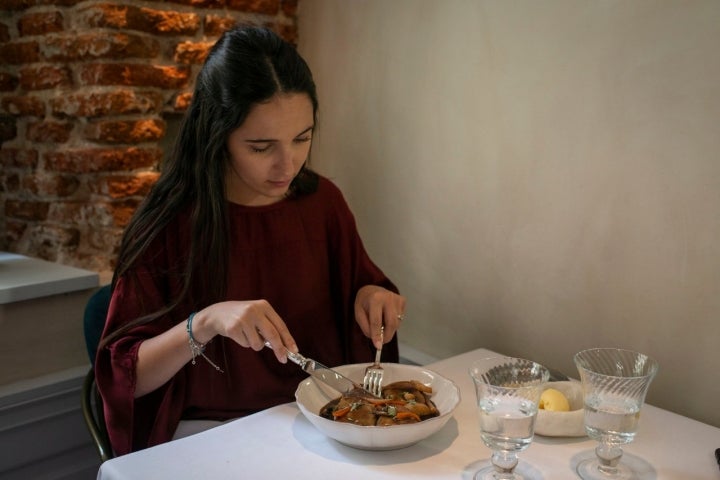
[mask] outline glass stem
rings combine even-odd
[[[615,475],[618,471],[617,466],[623,453],[622,449],[618,446],[602,442],[595,448],[595,453],[599,460],[599,464],[598,469],[603,473],[609,475]]]
[[[513,452],[494,451],[492,455],[491,461],[495,470],[494,478],[498,480],[513,479],[515,478],[513,472],[518,463],[518,456]]]

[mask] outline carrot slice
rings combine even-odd
[[[401,412],[397,412],[397,413],[394,418],[399,420],[402,419],[406,418],[410,418],[414,419],[420,423],[421,419],[418,415],[413,412],[407,411],[403,411]]]
[[[333,411],[332,414],[334,418],[337,418],[345,416],[350,410],[352,408],[349,406]]]

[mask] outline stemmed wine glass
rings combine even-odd
[[[508,357],[493,357],[475,361],[470,368],[469,373],[474,383],[477,399],[481,437],[486,446],[493,450],[491,458],[491,465],[480,470],[475,476],[475,480],[523,480],[522,476],[515,471],[518,461],[517,453],[526,449],[532,442],[540,397],[545,384],[549,379],[549,371],[540,364],[524,359]]]
[[[658,369],[658,363],[646,355],[632,351],[614,348],[596,348],[579,352],[574,357],[574,361],[579,371],[584,394],[585,416],[585,428],[588,435],[599,443],[595,450],[596,458],[587,459],[579,463],[577,471],[581,478],[587,480],[622,480],[636,478],[631,468],[619,462],[623,453],[621,446],[633,441],[637,431],[640,413],[648,388]]]

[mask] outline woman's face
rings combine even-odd
[[[227,142],[230,158],[225,180],[228,200],[234,203],[249,206],[259,206],[273,204],[283,199],[291,183],[307,159],[310,149],[314,125],[314,120],[312,104],[307,94],[277,94],[267,102],[258,104],[253,107],[242,125],[230,133]]]

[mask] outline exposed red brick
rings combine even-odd
[[[129,199],[124,201],[109,204],[109,210],[113,217],[114,225],[120,227],[126,227],[140,203],[140,200]]]
[[[230,29],[238,23],[236,19],[232,17],[213,15],[206,15],[204,22],[204,35],[211,37],[219,37],[224,32]]]
[[[173,100],[172,105],[174,110],[180,112],[186,111],[190,104],[192,100],[192,96],[193,96],[192,92],[184,92],[177,95]]]
[[[159,42],[152,38],[142,36],[117,33],[96,33],[57,35],[46,38],[43,51],[45,58],[51,61],[72,61],[99,58],[111,58],[115,59],[130,58],[154,58],[159,54],[160,50]]]
[[[116,121],[98,121],[90,123],[85,129],[84,134],[87,139],[93,140],[106,143],[120,143],[135,144],[150,141],[155,141],[164,137],[166,125],[163,120],[155,118],[149,119]]]
[[[9,33],[9,30],[7,25],[1,22],[0,23],[0,42],[6,42],[10,41],[11,37]]]
[[[15,90],[19,82],[16,76],[6,72],[0,72],[0,91],[8,92]]]
[[[6,116],[0,116],[0,146],[3,142],[15,139],[17,135],[16,119],[12,117]]]
[[[296,25],[290,25],[282,23],[269,23],[264,26],[271,29],[276,32],[279,36],[289,43],[293,45],[297,46],[298,40],[298,31]]]
[[[153,113],[160,112],[164,98],[160,93],[152,91],[141,92],[128,89],[117,89],[110,91],[100,92],[80,93],[68,95],[63,95],[50,99],[49,103],[53,114],[57,116],[90,117],[138,113]]]
[[[83,201],[58,201],[52,203],[48,216],[53,222],[63,224],[72,224],[76,225],[85,223],[87,218],[85,211],[95,208],[93,204]]]
[[[98,225],[93,225],[93,228],[88,231],[86,237],[89,247],[97,249],[102,253],[106,263],[108,254],[114,257],[117,255],[122,235],[122,229],[118,228],[101,228],[104,226]]]
[[[130,219],[137,208],[141,200],[129,198],[123,200],[111,202],[95,202],[91,203],[69,202],[58,202],[53,204],[52,209],[52,217],[56,220],[61,220],[66,223],[77,224],[88,224],[96,226],[110,226],[123,227],[127,225]]]
[[[3,0],[2,6],[4,10],[15,11],[24,10],[30,7],[38,5],[70,6],[74,5],[85,0]]]
[[[36,173],[23,178],[22,185],[26,190],[38,196],[65,197],[69,196],[77,191],[79,185],[79,181],[75,176],[40,173]]]
[[[151,188],[156,182],[159,176],[159,172],[142,172],[132,175],[113,175],[99,178],[95,184],[89,185],[91,192],[110,196],[112,198],[119,199],[134,196],[144,196],[148,194]]]
[[[277,14],[280,10],[280,0],[226,0],[227,7],[233,9],[245,12],[260,13],[260,14],[273,15]]]
[[[188,41],[179,43],[176,47],[173,59],[176,63],[183,64],[202,64],[205,60],[210,49],[215,42],[191,42]]]
[[[286,16],[294,18],[297,17],[298,0],[282,0],[281,5],[281,10]]]
[[[27,95],[29,96],[12,96],[2,98],[0,104],[3,112],[18,116],[27,116],[44,117],[46,108],[45,104],[42,100],[34,96]]]
[[[55,261],[58,256],[69,249],[71,250],[78,246],[80,238],[80,234],[77,228],[55,225],[40,224],[28,227],[25,237],[29,239],[29,243],[28,248],[35,252],[37,257],[51,261]]]
[[[70,134],[74,126],[72,123],[62,123],[51,121],[45,121],[41,122],[35,122],[27,124],[26,139],[30,141],[42,143],[64,143],[68,141],[70,137]]]
[[[63,25],[64,21],[62,13],[58,11],[43,12],[29,13],[22,16],[18,21],[18,29],[20,36],[40,35],[49,33],[62,31],[64,29]]]
[[[264,23],[297,45],[297,0],[144,0],[140,2],[107,0],[0,0],[5,17],[0,20],[0,139],[5,131],[0,155],[0,248],[107,273],[114,263],[124,226],[158,177],[157,168],[163,156],[167,134],[164,122],[187,110],[192,97],[192,76],[217,37],[240,22]],[[114,144],[101,148],[96,143],[108,141],[143,142],[140,149],[137,144]],[[46,219],[27,219],[43,212],[49,205]],[[60,149],[50,142],[70,138]],[[19,212],[27,218],[16,218],[7,214]],[[82,137],[87,133],[94,135],[94,140]]]
[[[11,42],[0,44],[0,64],[6,64],[17,65],[27,63],[35,62],[39,61],[39,47],[37,41],[27,41],[25,42]]]
[[[155,87],[167,89],[184,88],[189,82],[191,71],[190,67],[155,66],[138,64],[98,64],[84,65],[79,68],[79,75],[81,82],[85,85],[113,85],[136,86]]]
[[[0,191],[7,192],[17,192],[19,189],[21,184],[19,175],[16,173],[5,173],[2,175],[0,175]]]
[[[80,14],[89,27],[118,28],[136,30],[150,33],[166,35],[193,35],[200,29],[200,16],[194,13],[158,10],[130,5],[115,5],[106,3],[90,6]]]
[[[5,203],[5,213],[7,217],[25,220],[45,220],[49,211],[50,203],[46,201],[32,201],[8,199]]]
[[[27,223],[23,221],[19,221],[9,218],[5,218],[5,240],[7,245],[11,246],[15,244],[23,235],[27,227]],[[9,251],[15,251],[13,248]]]
[[[33,169],[37,167],[38,159],[38,154],[36,150],[32,150],[15,148],[4,148],[0,150],[0,164],[5,168],[14,168]]]
[[[21,89],[30,90],[40,90],[58,87],[69,87],[72,83],[70,70],[64,67],[49,65],[44,65],[37,67],[27,67],[21,68],[19,77]]]
[[[169,3],[172,3],[191,6],[197,8],[221,8],[225,7],[225,0],[165,0]]]
[[[82,173],[124,171],[154,167],[162,160],[163,151],[157,148],[147,148],[129,147],[127,148],[101,149],[78,149],[48,152],[44,154],[45,169],[52,171]]]

